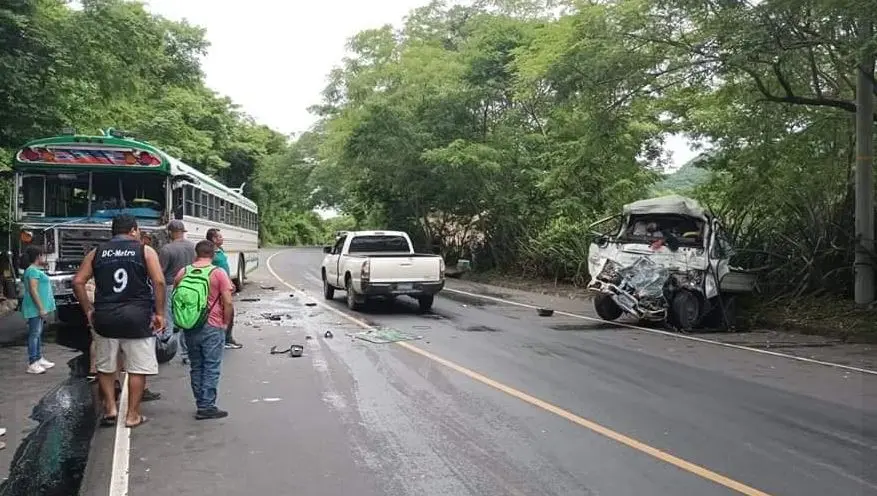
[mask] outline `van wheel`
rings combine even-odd
[[[345,281],[345,288],[347,293],[346,298],[347,305],[350,310],[359,311],[362,307],[362,303],[358,299],[354,289],[353,288],[352,281],[348,275]]]
[[[417,298],[420,312],[425,313],[430,311],[434,303],[434,295],[423,295],[418,297]]]
[[[334,294],[335,289],[328,283],[325,272],[322,273],[323,295],[325,300],[333,300]]]
[[[613,321],[617,319],[622,315],[623,311],[612,299],[610,295],[604,294],[599,294],[594,297],[594,307],[597,314],[601,319],[608,321]]]
[[[702,305],[699,297],[692,292],[687,290],[679,290],[672,296],[671,313],[671,323],[680,330],[689,331],[696,327],[700,323],[702,310]]]

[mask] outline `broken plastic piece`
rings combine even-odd
[[[309,307],[313,307],[316,306],[316,303],[312,302],[308,302],[304,304]]]
[[[333,338],[333,334],[330,330],[326,330],[328,331],[325,331],[324,336],[326,338]]]
[[[538,308],[537,311],[538,315],[544,317],[549,317],[553,315],[554,311],[553,309],[545,308]]]
[[[302,355],[304,350],[303,346],[299,345],[292,345],[289,351],[290,351],[290,355],[293,357],[301,357]]]

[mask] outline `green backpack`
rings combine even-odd
[[[185,274],[173,290],[172,299],[172,309],[174,326],[183,330],[193,330],[201,328],[207,321],[210,309],[208,305],[210,289],[210,274],[217,268],[212,265],[201,267],[190,265],[185,268]],[[219,298],[212,304],[215,305]]]

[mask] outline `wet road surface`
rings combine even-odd
[[[374,304],[354,317],[374,327],[372,335],[388,328],[422,338],[402,344],[374,344],[353,336],[367,330],[323,307],[304,305],[311,299],[292,292],[264,268],[267,255],[245,291],[237,296],[236,334],[246,347],[225,352],[219,404],[232,414],[220,421],[195,421],[186,369],[176,359],[149,385],[165,397],[143,407],[152,422],[131,432],[129,494],[239,495],[720,495],[724,494],[853,495],[877,494],[877,377],[561,317],[539,318],[533,310],[442,292],[431,315],[418,315],[413,299]],[[269,263],[276,275],[320,301],[320,250],[279,251]],[[285,349],[295,342],[305,347],[302,358],[268,354],[271,346]],[[341,290],[329,306],[346,312]]]

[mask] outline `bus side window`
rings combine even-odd
[[[198,216],[203,219],[207,219],[209,215],[208,210],[208,194],[202,190],[200,193],[200,210]]]
[[[194,191],[192,186],[184,186],[184,201],[185,205],[184,214],[188,216],[195,216],[194,212],[193,195]]]
[[[183,200],[184,196],[184,192],[183,188],[178,188],[173,190],[172,197],[173,219],[182,219],[184,212],[184,204]]]

